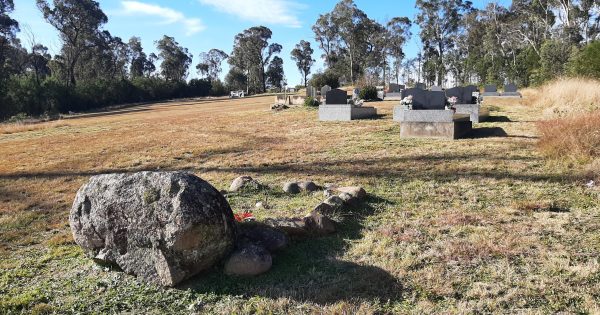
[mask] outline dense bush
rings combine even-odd
[[[364,100],[367,101],[371,101],[378,100],[377,93],[377,88],[374,86],[365,86],[365,87],[361,89],[359,94],[359,98]]]
[[[312,97],[307,97],[304,102],[304,106],[311,107],[317,107],[319,106],[319,102],[315,99]]]
[[[184,82],[170,81],[154,77],[138,77],[131,80],[124,79],[116,80],[99,80],[81,83],[74,87],[68,86],[52,78],[38,82],[33,76],[18,76],[6,80],[0,84],[2,90],[0,96],[0,119],[6,119],[19,113],[35,116],[53,113],[65,113],[71,111],[77,112],[95,109],[113,105],[131,103],[153,101],[189,97],[199,97],[211,95],[221,96],[226,94],[226,89],[220,81],[215,81],[213,86],[210,81],[203,79],[193,79],[188,83]]]
[[[332,88],[337,88],[340,86],[339,79],[338,75],[334,72],[329,70],[324,71],[326,72],[321,73],[317,73],[313,75],[310,81],[310,85],[320,90],[323,86],[328,85]]]
[[[582,76],[591,78],[600,79],[600,41],[594,41],[586,46],[579,52],[574,54],[569,64],[569,71],[571,75]]]

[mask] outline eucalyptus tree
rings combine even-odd
[[[435,68],[438,85],[442,85],[446,74],[446,68],[445,64],[446,52],[454,46],[454,42],[455,36],[461,26],[461,21],[464,14],[472,10],[472,5],[471,1],[457,0],[416,0],[416,6],[419,10],[415,20],[421,29],[420,33],[422,41],[425,47],[429,51],[427,55],[433,57],[428,63],[428,72]]]
[[[77,79],[76,68],[81,57],[85,52],[97,45],[103,25],[107,23],[108,19],[100,7],[98,2],[91,0],[53,0],[52,6],[45,0],[37,0],[37,5],[47,22],[57,29],[61,40],[63,44],[61,51],[61,55],[65,69],[67,84],[76,85]]]
[[[140,38],[135,36],[129,39],[128,46],[130,53],[130,60],[129,73],[132,78],[147,76],[150,76],[156,69],[153,58],[148,56],[144,51],[141,42]]]
[[[400,70],[402,67],[402,61],[405,56],[404,51],[404,47],[412,35],[410,30],[412,23],[408,17],[393,17],[386,25],[387,34],[386,35],[386,51],[393,59],[394,71],[397,83],[399,83]]]
[[[16,40],[16,34],[19,30],[19,23],[8,15],[13,12],[14,8],[13,0],[0,0],[0,80],[6,76],[5,64],[11,48],[12,43]]]
[[[339,41],[339,33],[337,25],[333,20],[331,13],[327,13],[319,16],[316,22],[312,27],[312,29],[315,35],[315,39],[319,44],[319,48],[325,53],[321,56],[325,61],[326,66],[331,68],[336,59],[335,56],[339,49],[338,45]]]
[[[303,82],[304,86],[307,86],[307,78],[311,71],[312,66],[314,65],[315,61],[312,57],[314,51],[311,47],[310,42],[301,40],[295,47],[291,52],[291,57],[296,63],[296,65],[303,77]]]
[[[275,43],[268,43],[272,36],[272,32],[269,28],[262,26],[257,26],[245,30],[241,33],[237,34],[234,41],[234,48],[228,60],[230,64],[245,73],[248,81],[247,90],[251,89],[256,92],[262,92],[266,91],[266,68],[270,63],[272,57],[276,54],[280,53],[282,49],[282,45]]]
[[[275,87],[279,89],[283,88],[284,72],[283,63],[283,59],[277,56],[275,56],[271,61],[268,67],[266,74],[268,84],[272,87]]]
[[[217,80],[222,70],[221,64],[225,60],[230,56],[223,51],[218,49],[211,49],[210,51],[201,53],[200,56],[200,63],[196,67],[198,73],[209,78],[212,81]]]
[[[161,74],[166,80],[173,81],[184,81],[188,74],[188,70],[192,60],[192,55],[188,53],[188,49],[181,46],[176,42],[174,38],[164,35],[162,39],[156,41],[156,46],[159,52],[158,56],[162,61],[160,66],[161,70]]]

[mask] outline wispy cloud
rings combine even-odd
[[[166,24],[172,24],[181,23],[185,28],[186,35],[189,36],[204,30],[205,27],[200,19],[196,18],[188,18],[183,13],[167,7],[136,1],[122,1],[122,5],[124,10],[123,14],[136,15],[145,15],[158,17],[162,20],[159,22]]]
[[[289,27],[297,28],[301,27],[301,23],[294,12],[303,6],[297,3],[285,0],[230,0],[226,1],[222,0],[198,0],[200,3],[211,6],[220,11],[237,16],[243,19],[254,22],[259,23],[283,25]]]

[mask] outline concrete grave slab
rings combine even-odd
[[[348,105],[333,104],[335,105],[319,105],[319,121],[349,121],[358,119],[362,119],[373,118],[377,116],[376,108],[372,107]]]

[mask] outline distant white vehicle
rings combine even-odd
[[[237,91],[231,91],[230,94],[230,98],[244,98],[245,96],[245,92],[241,90]]]

